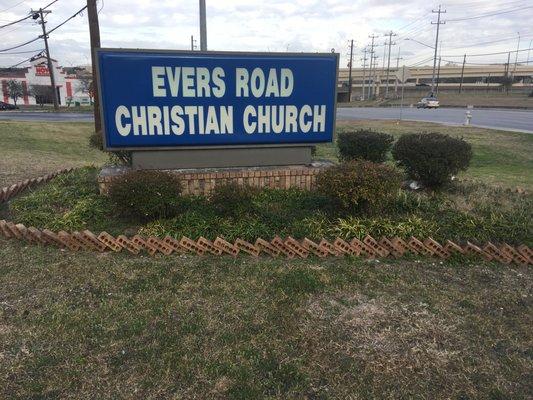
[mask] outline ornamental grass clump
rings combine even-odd
[[[343,209],[372,213],[380,211],[386,208],[397,195],[401,185],[402,177],[398,170],[390,166],[362,160],[355,160],[328,168],[317,176],[316,188],[318,192],[328,197],[337,206]]]

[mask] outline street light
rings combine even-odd
[[[426,47],[430,48],[434,50],[435,48],[435,47],[428,45],[419,41],[415,39],[410,38],[406,38],[403,40],[408,40],[413,41]]]

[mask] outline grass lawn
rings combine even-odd
[[[531,268],[478,263],[419,261],[366,262],[355,259],[302,260],[286,261],[248,258],[178,257],[151,258],[66,252],[0,241],[0,286],[0,397],[5,399],[104,398],[180,399],[207,398],[249,399],[265,398],[352,399],[414,398],[427,399],[527,399],[533,395],[531,357],[532,325]]]
[[[28,178],[37,177],[62,168],[104,163],[107,159],[106,155],[89,147],[88,141],[93,125],[88,123],[61,123],[0,121],[0,188]]]
[[[533,397],[533,368],[531,362],[533,335],[532,271],[530,267],[506,266],[461,258],[441,262],[429,259],[365,261],[353,258],[293,260],[187,256],[131,257],[126,254],[73,253],[0,239],[0,399],[254,399],[258,398],[279,399],[528,399]],[[28,123],[0,122],[0,186],[68,166],[104,163],[108,158],[87,146],[91,125],[80,123]],[[395,134],[428,129],[463,136],[474,145],[474,164],[465,176],[509,187],[532,188],[532,136],[473,128],[453,128],[423,123],[371,122],[352,123],[358,127],[371,127]],[[531,198],[507,191],[486,192],[487,200],[507,214],[527,210]],[[466,212],[484,202],[474,191],[468,195],[456,194],[457,206]],[[518,222],[501,220],[526,237],[531,223],[523,215]],[[81,203],[66,222],[73,223],[96,203]],[[319,146],[317,157],[335,158],[333,146]],[[467,221],[461,221],[471,232],[479,228]],[[242,229],[249,229],[249,219],[244,219]],[[346,123],[338,122],[341,129],[351,128]]]
[[[447,134],[456,137],[462,137],[473,145],[474,154],[470,168],[459,177],[471,178],[485,182],[511,188],[520,187],[531,191],[533,187],[533,135],[524,133],[518,133],[470,127],[456,127],[424,122],[394,121],[342,121],[337,122],[337,128],[347,130],[351,129],[368,128],[388,133],[397,136],[407,133],[422,132],[437,132]],[[336,149],[333,143],[317,146],[316,158],[336,159]]]

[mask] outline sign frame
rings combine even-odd
[[[191,149],[201,150],[200,149],[210,150],[234,148],[239,148],[243,149],[252,148],[307,147],[311,147],[321,143],[313,142],[282,143],[252,144],[193,145],[173,146],[152,146],[112,147],[107,142],[106,125],[101,77],[99,52],[103,51],[107,51],[127,53],[143,53],[160,54],[195,55],[250,56],[265,56],[314,57],[330,57],[333,55],[336,59],[336,65],[334,91],[334,98],[332,136],[333,142],[336,129],[336,119],[337,109],[339,62],[340,54],[335,52],[250,52],[228,51],[201,51],[161,49],[119,48],[101,47],[93,48],[94,55],[98,89],[99,109],[102,125],[103,147],[105,151],[179,151]]]

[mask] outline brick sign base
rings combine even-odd
[[[184,194],[191,195],[208,195],[217,185],[234,182],[240,185],[247,185],[260,188],[277,188],[282,189],[295,188],[309,190],[314,187],[317,174],[333,164],[327,162],[319,162],[306,166],[262,167],[246,168],[194,169],[166,170],[164,171],[177,176],[181,179]],[[118,177],[132,170],[124,167],[104,167],[98,177],[98,181],[101,194],[107,194],[111,183]]]

